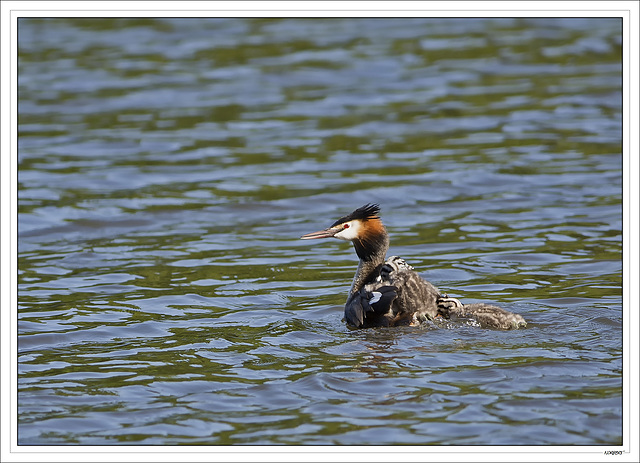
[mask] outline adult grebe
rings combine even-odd
[[[380,208],[378,204],[367,204],[334,222],[329,228],[316,232],[303,235],[300,239],[315,239],[331,237],[352,242],[360,260],[345,307],[345,319],[348,324],[356,328],[364,328],[382,326],[412,325],[441,316],[447,318],[452,316],[473,318],[483,326],[501,329],[515,329],[526,326],[525,318],[493,305],[478,303],[464,305],[459,300],[440,293],[436,287],[422,278],[401,258],[393,256],[385,260],[389,245],[388,234],[378,215]]]

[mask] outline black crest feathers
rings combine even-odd
[[[360,220],[379,219],[378,213],[380,212],[380,205],[373,203],[375,204],[367,204],[357,209],[351,213],[343,217],[342,217],[332,224],[332,227],[347,222],[354,220]]]

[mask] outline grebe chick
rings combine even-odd
[[[300,239],[315,239],[331,237],[352,242],[359,259],[359,264],[354,277],[345,306],[345,319],[348,325],[358,328],[405,325],[416,325],[421,322],[439,317],[468,317],[474,319],[483,326],[501,329],[515,329],[526,326],[525,318],[496,306],[480,303],[464,305],[459,300],[440,293],[437,287],[422,278],[401,258],[395,256],[385,259],[390,244],[388,234],[378,215],[380,208],[378,204],[367,204],[334,222],[329,228],[304,235]]]

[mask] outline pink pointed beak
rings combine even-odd
[[[340,230],[336,229],[329,228],[327,229],[314,232],[303,235],[300,239],[316,239],[332,237]]]

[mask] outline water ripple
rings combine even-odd
[[[611,19],[267,19],[30,18],[19,21],[19,340],[18,443],[31,445],[204,444],[619,445],[622,439],[622,281],[620,21]],[[338,217],[367,202],[380,202],[393,253],[402,256],[444,291],[467,302],[488,300],[525,315],[527,330],[495,331],[464,321],[439,321],[416,327],[351,331],[341,322],[346,295],[357,261],[347,243],[299,241],[300,235],[329,225]]]

